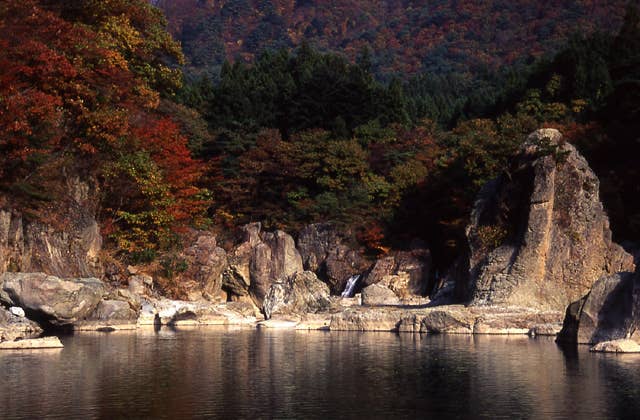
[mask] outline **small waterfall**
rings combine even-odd
[[[354,290],[358,280],[359,280],[360,276],[360,274],[356,274],[358,275],[351,276],[347,281],[346,287],[345,288],[341,295],[343,297],[353,297]]]

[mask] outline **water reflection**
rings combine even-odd
[[[640,358],[632,355],[608,356],[588,353],[584,347],[575,352],[559,348],[552,340],[517,336],[432,336],[413,334],[255,330],[243,329],[231,331],[221,327],[192,330],[144,330],[106,334],[85,334],[62,338],[66,348],[59,351],[0,352],[0,393],[1,417],[12,418],[109,418],[132,417],[163,418],[257,418],[412,417],[439,416],[501,418],[596,417],[619,416],[640,412]]]

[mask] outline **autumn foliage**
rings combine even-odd
[[[182,59],[179,47],[164,30],[162,16],[145,1],[100,1],[54,2],[30,0],[7,0],[0,5],[0,188],[14,191],[14,186],[31,183],[40,188],[54,175],[46,172],[51,165],[102,180],[104,189],[103,222],[106,233],[115,237],[122,248],[129,250],[159,246],[168,232],[188,224],[206,209],[207,196],[196,184],[204,169],[203,164],[193,159],[178,125],[156,111],[162,95],[168,95],[179,86],[180,73],[170,66],[171,61],[179,63]]]

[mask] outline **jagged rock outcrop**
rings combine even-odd
[[[22,307],[31,319],[40,320],[56,325],[67,325],[89,317],[95,310],[105,294],[106,288],[102,282],[95,278],[71,279],[63,279],[41,273],[6,273],[0,276],[0,300],[6,304]]]
[[[640,342],[640,332],[638,328],[640,324],[640,279],[638,275],[630,272],[624,272],[601,277],[593,286],[585,297],[569,305],[565,317],[563,328],[557,340],[561,341],[584,344],[594,344],[603,342],[630,338]]]
[[[249,294],[249,287],[251,283],[250,266],[253,248],[249,239],[231,251],[227,257],[228,265],[223,274],[223,289],[228,293],[235,296],[245,296]]]
[[[349,233],[341,232],[336,226],[329,223],[310,224],[302,229],[298,237],[297,246],[302,257],[304,269],[315,272],[319,277],[329,285],[332,293],[338,295],[342,293],[350,277],[367,271],[372,264],[361,255],[359,251],[348,246],[349,238]]]
[[[56,203],[60,219],[56,225],[43,222],[30,220],[21,213],[10,209],[0,209],[0,273],[8,271],[15,272],[43,272],[60,277],[101,277],[103,270],[99,257],[102,244],[100,230],[95,218],[96,194],[96,187],[75,177],[66,179],[68,196]]]
[[[264,299],[269,289],[273,283],[287,278],[296,273],[303,272],[302,259],[296,247],[293,238],[285,232],[279,230],[272,233],[268,232],[261,235],[261,242],[254,246],[250,266],[250,284],[249,291],[251,296],[258,306],[261,306]]]
[[[319,280],[313,272],[307,271],[294,273],[286,279],[272,284],[264,300],[263,309],[266,318],[268,319],[275,315],[288,315],[295,314],[314,313],[328,308],[331,305],[329,288],[326,284]]]
[[[632,257],[612,241],[607,216],[599,199],[599,181],[584,159],[572,145],[563,142],[561,134],[554,129],[542,129],[531,134],[510,167],[509,171],[483,188],[473,210],[471,223],[466,230],[470,248],[470,303],[477,305],[511,305],[563,310],[572,302],[585,295],[596,280],[605,274],[633,270]]]
[[[200,233],[194,243],[183,252],[188,269],[178,277],[188,281],[194,281],[204,297],[211,300],[219,298],[220,293],[223,283],[223,273],[227,268],[228,264],[226,251],[217,245],[216,237],[209,233]]]
[[[78,321],[74,324],[74,329],[79,329],[100,328],[127,325],[135,327],[138,317],[138,311],[131,307],[128,302],[121,300],[101,300],[94,311],[86,320]]]

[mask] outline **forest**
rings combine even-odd
[[[361,244],[373,255],[409,245],[415,238],[427,242],[442,269],[465,250],[464,231],[475,196],[484,183],[504,171],[528,133],[541,126],[557,127],[580,149],[599,176],[601,192],[617,242],[640,240],[640,191],[637,160],[640,150],[640,15],[635,4],[616,9],[625,12],[596,31],[592,25],[574,33],[538,28],[541,34],[528,52],[501,50],[505,42],[487,40],[498,52],[486,60],[471,54],[483,39],[470,28],[462,40],[455,38],[422,56],[422,49],[402,48],[402,38],[394,50],[382,30],[372,42],[349,42],[338,49],[324,33],[340,24],[323,21],[296,45],[261,42],[270,38],[269,28],[256,29],[250,55],[243,47],[228,54],[244,54],[245,59],[228,58],[220,45],[233,35],[233,26],[197,32],[210,35],[215,42],[191,42],[183,29],[181,43],[172,38],[178,19],[168,22],[159,9],[143,0],[75,1],[7,0],[0,7],[0,206],[22,208],[30,217],[65,222],[55,204],[61,193],[59,173],[72,172],[95,178],[99,184],[99,218],[103,234],[119,257],[133,261],[150,259],[181,244],[181,235],[190,228],[229,230],[251,221],[294,232],[309,222],[331,221],[354,231]],[[301,2],[291,13],[279,11],[276,2],[266,2],[276,8],[263,16],[299,17],[315,2]],[[243,13],[244,2],[226,2],[220,11],[229,22]],[[435,7],[432,26],[443,32],[453,23]],[[327,16],[316,6],[312,23]],[[478,25],[473,8],[462,15]],[[169,11],[181,3],[155,2]],[[184,27],[195,22],[182,15]],[[478,64],[460,68],[464,60]],[[595,2],[589,10],[603,12]]]

